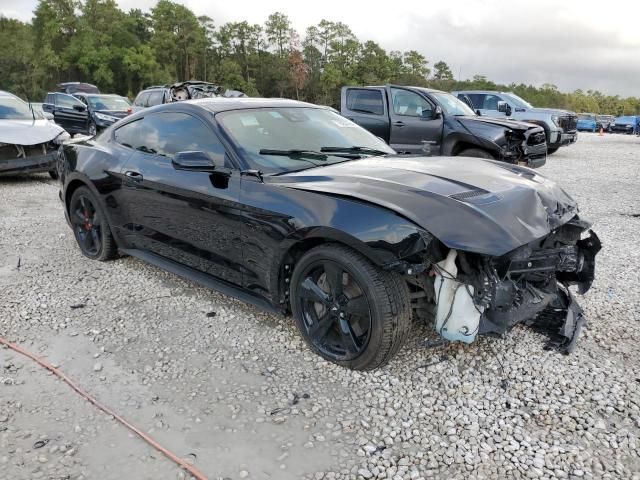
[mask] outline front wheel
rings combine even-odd
[[[495,159],[495,157],[490,153],[488,151],[476,148],[472,148],[461,151],[457,156],[470,157],[489,159]]]
[[[409,292],[406,284],[398,273],[382,271],[360,254],[344,246],[327,244],[308,251],[298,262],[291,277],[291,307],[299,331],[312,350],[329,361],[356,370],[371,370],[386,364],[397,352],[405,341],[411,326],[411,310]]]
[[[557,152],[558,151],[560,147],[556,147],[552,148],[548,148],[547,151],[547,155],[551,155]]]

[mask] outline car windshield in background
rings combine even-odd
[[[216,118],[225,131],[230,135],[247,161],[256,169],[266,174],[280,173],[345,161],[350,158],[344,154],[354,154],[351,158],[366,154],[366,150],[373,150],[391,154],[396,153],[381,140],[349,120],[327,109],[304,108],[265,108],[230,111],[218,113]],[[271,150],[272,154],[264,153]],[[292,151],[288,156],[287,151]]]
[[[445,114],[456,116],[463,116],[467,115],[476,116],[476,113],[466,104],[453,95],[442,92],[431,92],[431,95],[436,98],[436,99],[441,106]]]
[[[129,102],[123,97],[103,95],[92,95],[87,97],[89,105],[96,110],[101,110],[124,111],[128,110],[130,106]]]
[[[511,93],[507,94],[502,94],[503,97],[516,108],[524,108],[529,109],[534,108],[534,107],[523,99],[516,95]]]
[[[16,97],[4,97],[0,97],[0,119],[13,120],[32,120],[34,115],[28,104]],[[37,119],[41,118],[38,112],[35,112],[35,118]]]
[[[578,119],[585,120],[593,120],[594,118],[594,116],[589,114],[579,114],[578,117]]]

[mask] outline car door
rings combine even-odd
[[[501,96],[490,93],[485,94],[475,94],[470,96],[474,104],[483,116],[496,117],[507,117],[506,113],[498,111],[498,102],[505,101]]]
[[[60,93],[55,93],[55,108],[53,112],[55,122],[70,132],[85,132],[87,128],[88,114],[86,106],[79,100],[71,95]]]
[[[423,154],[433,152],[439,152],[441,143],[443,123],[442,116],[436,113],[436,105],[422,95],[415,91],[398,87],[388,87],[389,91],[390,107],[389,106],[391,125],[389,144],[393,149],[400,153]]]
[[[239,210],[240,175],[231,163],[215,133],[205,121],[188,113],[174,111],[154,113],[134,122],[135,133],[114,131],[114,140],[127,143],[135,149],[124,168],[125,209],[131,242],[136,248],[149,251],[230,282],[240,285],[242,280],[241,216]],[[172,161],[176,153],[185,151],[205,151],[217,166],[216,170],[208,172],[179,170]]]
[[[341,98],[341,114],[352,121],[371,132],[388,143],[390,130],[389,121],[385,98],[386,94],[384,87],[371,87],[365,88],[347,87],[343,87]]]

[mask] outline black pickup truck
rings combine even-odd
[[[543,128],[534,124],[479,116],[468,105],[449,93],[425,88],[388,85],[368,87],[343,87],[341,94],[341,114],[384,140],[399,153],[427,155],[464,156],[494,159],[535,168],[546,164],[547,147]]]

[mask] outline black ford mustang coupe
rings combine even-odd
[[[577,205],[559,186],[530,169],[478,158],[416,157],[399,156],[378,138],[327,108],[289,100],[212,98],[174,103],[147,109],[121,120],[95,138],[65,145],[60,152],[58,167],[65,214],[83,254],[95,260],[111,260],[119,254],[129,254],[207,286],[268,309],[292,315],[304,339],[314,351],[329,360],[354,369],[371,369],[383,365],[398,351],[409,334],[412,318],[428,322],[445,340],[471,342],[480,334],[502,334],[521,321],[547,333],[555,347],[571,352],[585,319],[568,287],[575,284],[580,293],[587,292],[594,278],[594,260],[601,244],[587,222],[579,218]]]

